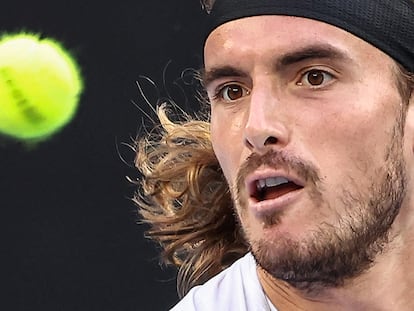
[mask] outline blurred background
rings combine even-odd
[[[76,117],[69,125],[51,139],[33,147],[0,138],[1,173],[0,177],[1,245],[1,289],[0,310],[167,310],[177,302],[174,270],[159,266],[157,246],[144,238],[145,226],[137,224],[135,208],[131,200],[135,187],[127,179],[127,175],[135,180],[138,175],[133,166],[134,153],[127,146],[148,121],[143,112],[151,112],[150,108],[141,95],[135,81],[140,81],[146,95],[154,106],[159,97],[171,95],[184,109],[191,111],[195,106],[190,92],[180,90],[181,73],[188,68],[200,68],[202,40],[200,28],[204,15],[197,0],[155,0],[93,1],[77,0],[43,1],[15,0],[2,5],[0,33],[12,33],[23,30],[42,34],[60,41],[78,59],[85,81],[85,88]],[[158,87],[153,86],[140,76],[151,78]]]

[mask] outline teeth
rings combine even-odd
[[[256,182],[256,186],[258,190],[261,190],[267,187],[273,187],[288,183],[290,182],[289,180],[283,177],[271,177],[273,178],[268,178],[259,180]]]
[[[289,180],[285,178],[281,177],[275,177],[273,178],[267,178],[266,181],[266,186],[269,187],[280,186],[278,185],[289,183]]]
[[[258,180],[257,183],[257,187],[258,189],[262,189],[266,187],[266,181],[264,180]]]

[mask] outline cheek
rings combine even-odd
[[[349,176],[364,175],[377,166],[381,166],[385,157],[386,149],[383,142],[390,142],[390,137],[389,132],[385,129],[378,129],[378,122],[365,117],[361,122],[355,123],[355,117],[354,120],[346,120],[342,123],[348,125],[345,127],[331,127],[326,133],[325,140],[320,142],[320,148],[317,152],[321,163],[327,162],[331,164],[330,170],[339,174]],[[391,123],[386,125],[384,126],[392,127]],[[340,168],[339,172],[336,168]]]
[[[211,136],[213,149],[225,176],[229,184],[232,184],[237,174],[238,169],[242,160],[243,146],[243,138],[242,123],[239,118],[235,116],[230,118],[229,116],[212,109],[211,114]]]
[[[336,148],[331,151],[333,161],[330,169],[336,174],[337,180],[332,182],[340,189],[345,185],[362,189],[369,187],[376,179],[379,173],[383,172],[388,152],[393,140],[394,136],[393,132],[396,125],[396,119],[395,112],[389,111],[386,115],[382,113],[373,113],[357,123],[350,120],[348,124],[353,124],[353,126],[338,131],[335,136],[337,140]]]

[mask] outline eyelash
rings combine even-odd
[[[299,78],[296,83],[297,86],[303,87],[307,87],[312,89],[316,89],[323,88],[327,82],[328,83],[336,78],[336,76],[330,72],[322,69],[315,68],[311,68],[301,73]],[[234,83],[231,82],[218,86],[214,92],[212,99],[215,101],[219,100],[230,101],[236,101],[239,99],[244,97],[245,95],[249,95],[250,91],[241,85],[233,82]],[[241,97],[233,100],[229,99],[228,100],[224,99],[224,91],[230,87],[240,88],[244,93]],[[319,74],[319,73],[323,75],[323,80],[320,85],[313,85],[308,82],[306,84],[302,82],[305,78],[313,72]],[[329,77],[329,81],[326,81],[328,75]]]
[[[326,70],[315,68],[311,68],[301,73],[296,85],[303,87],[308,87],[312,89],[317,89],[325,87],[327,83],[331,82],[332,80],[336,79],[336,76],[330,72]],[[324,75],[323,76],[323,80],[320,85],[313,85],[308,81],[307,83],[303,83],[303,80],[312,73],[312,72],[320,74]],[[327,76],[329,76],[329,80],[327,81],[326,82]]]
[[[224,95],[223,95],[225,90],[231,87],[240,88],[244,93],[242,97],[239,97],[241,98],[245,96],[250,94],[250,91],[241,85],[237,83],[230,83],[232,82],[222,85],[218,86],[214,92],[212,99],[215,101],[221,100],[228,101],[237,101],[239,98],[234,100],[228,100],[224,99]]]

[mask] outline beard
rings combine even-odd
[[[280,235],[277,240],[266,238],[255,239],[249,232],[249,225],[245,222],[244,234],[258,265],[273,277],[284,281],[296,288],[311,293],[315,293],[326,288],[342,286],[346,280],[357,277],[369,269],[373,264],[377,255],[383,252],[392,239],[390,232],[394,221],[399,212],[406,193],[406,174],[404,160],[402,154],[404,117],[402,111],[390,136],[389,146],[385,153],[385,164],[372,173],[372,182],[364,189],[353,180],[340,188],[338,201],[343,207],[344,212],[335,224],[323,222],[314,230],[306,234],[306,239],[293,239],[286,235]],[[311,164],[282,152],[270,151],[264,155],[252,154],[241,168],[238,175],[235,200],[241,224],[248,204],[243,196],[245,176],[263,165],[268,167],[283,168],[294,173],[306,182],[310,199],[314,205],[323,210],[336,210],[323,200],[323,186],[317,169]],[[277,226],[284,214],[277,214],[265,221],[265,225]]]

